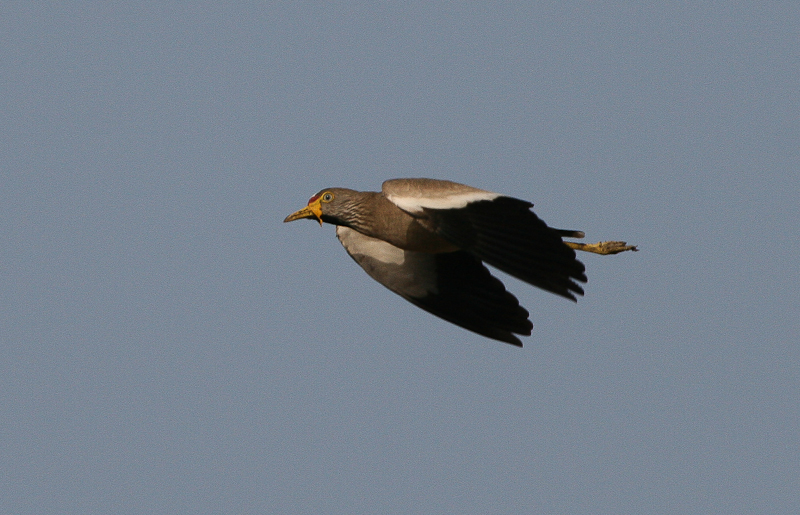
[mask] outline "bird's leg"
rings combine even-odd
[[[576,250],[584,251],[604,255],[616,254],[626,251],[638,251],[637,247],[633,245],[627,245],[627,243],[623,241],[607,241],[590,244],[587,243],[563,242],[569,247]]]

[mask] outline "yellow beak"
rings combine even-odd
[[[321,218],[322,214],[320,200],[318,199],[307,206],[291,214],[285,218],[284,223],[304,218],[315,218],[321,226],[323,222]]]

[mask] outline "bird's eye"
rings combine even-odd
[[[333,194],[329,192],[326,192],[322,197],[322,201],[327,202],[329,202],[333,200]]]

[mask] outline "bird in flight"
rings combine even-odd
[[[522,343],[517,335],[530,336],[533,325],[528,318],[529,313],[487,268],[487,264],[532,285],[574,301],[584,293],[579,283],[586,283],[585,267],[576,257],[575,249],[605,255],[638,249],[619,240],[589,244],[563,241],[563,237],[584,238],[584,232],[549,228],[532,210],[530,202],[448,181],[429,179],[394,179],[383,182],[381,192],[361,192],[343,188],[326,188],[311,197],[306,206],[285,218],[284,223],[305,218],[336,225],[336,234],[348,254],[375,280],[417,306],[443,319],[481,335],[521,347]]]

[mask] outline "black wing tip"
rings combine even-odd
[[[513,346],[522,348],[523,344],[517,335],[528,337],[532,335],[533,324],[527,317],[527,310],[525,310],[526,315],[524,323],[520,326],[515,328],[491,328],[485,331],[478,332],[473,329],[469,329],[482,335],[502,342],[507,343]]]
[[[477,323],[473,320],[469,321],[461,320],[457,320],[453,318],[447,318],[437,314],[439,317],[464,329],[484,337],[512,345],[516,347],[523,347],[523,342],[516,336],[530,336],[532,331],[533,324],[527,319],[528,324],[524,327],[511,328],[494,326],[483,323]]]
[[[522,348],[523,344],[516,334],[510,333],[508,334],[509,338],[502,341],[516,347]],[[532,331],[531,331],[533,324],[529,321],[529,328],[527,331],[517,333],[521,336],[530,336]]]
[[[517,347],[522,348],[524,343],[517,337],[517,335],[509,331],[497,331],[479,332],[472,329],[467,329],[469,330],[486,337]],[[530,336],[530,334],[518,333],[522,336]]]

